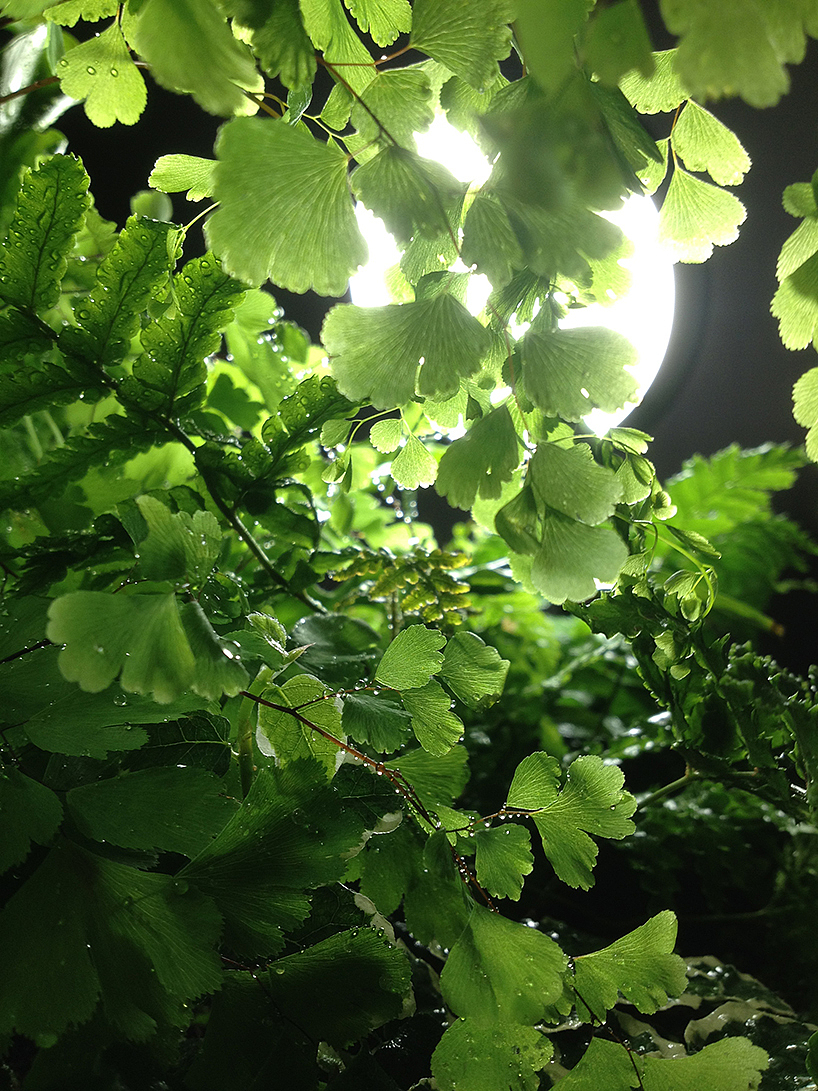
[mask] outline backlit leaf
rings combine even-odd
[[[672,130],[672,142],[674,150],[682,159],[687,169],[693,171],[706,171],[717,185],[736,185],[741,183],[751,164],[749,156],[734,133],[702,106],[692,100],[687,102]]]
[[[809,429],[806,439],[806,451],[809,458],[813,461],[818,461],[818,368],[812,368],[799,378],[794,387],[793,392],[794,407],[793,411],[796,421],[803,426]]]
[[[378,45],[385,46],[391,45],[399,35],[410,30],[412,21],[412,13],[408,0],[345,0],[345,4],[364,32],[369,34]]]
[[[85,100],[84,109],[90,121],[98,127],[107,128],[118,122],[128,125],[135,125],[144,110],[147,100],[147,90],[144,79],[131,58],[118,23],[114,22],[103,32],[68,51],[60,61],[57,70],[64,93],[77,100]]]
[[[649,1014],[666,1005],[669,998],[681,995],[687,986],[684,960],[673,953],[677,930],[676,917],[669,911],[663,911],[641,926],[602,950],[574,958],[577,1009],[583,1019],[594,1017],[604,1023],[608,1011],[617,1003],[620,995],[640,1011]]]
[[[544,850],[559,878],[571,886],[589,889],[593,883],[592,869],[599,851],[589,835],[622,839],[633,832],[634,825],[630,818],[636,808],[636,800],[623,789],[624,776],[618,767],[605,765],[598,756],[583,756],[574,760],[569,767],[564,788],[559,790],[559,766],[555,759],[540,751],[524,759],[515,772],[506,805],[510,810],[521,809],[534,812],[532,818],[542,838]]]
[[[316,48],[324,53],[324,59],[331,73],[338,65],[337,72],[355,93],[361,93],[376,73],[372,58],[350,23],[340,0],[298,0],[306,31]]]
[[[396,689],[408,689],[422,687],[429,681],[432,675],[439,673],[443,665],[444,657],[440,650],[446,642],[445,638],[439,631],[420,625],[411,625],[401,631],[390,644],[383,656],[375,673],[375,681]]]
[[[380,139],[382,143],[391,139],[410,148],[414,148],[414,134],[426,131],[434,119],[432,88],[428,74],[417,68],[380,71],[364,90],[359,100],[352,104],[351,121],[366,140]]]
[[[531,579],[535,587],[551,602],[559,604],[566,600],[581,601],[592,597],[596,592],[596,581],[614,584],[628,554],[626,546],[612,529],[605,527],[592,527],[555,513],[548,514],[543,523],[542,539],[531,566]]]
[[[402,488],[412,490],[427,487],[434,483],[437,473],[437,461],[416,436],[411,434],[398,454],[392,461],[390,471],[394,479]]]
[[[641,73],[633,71],[624,76],[620,84],[622,90],[631,103],[641,113],[650,114],[674,111],[689,95],[682,85],[674,65],[676,49],[658,52],[653,54],[655,66],[653,74],[646,77]]]
[[[315,49],[306,32],[298,0],[276,0],[271,9],[268,4],[264,4],[262,19],[255,20],[251,38],[253,47],[261,65],[271,77],[279,77],[284,85],[289,89],[311,87],[316,71]]]
[[[511,36],[508,24],[513,15],[508,0],[416,0],[413,9],[411,44],[461,77],[465,82],[478,89],[494,82],[498,75],[498,62],[508,56],[511,48]]]
[[[738,229],[746,217],[746,208],[733,194],[694,177],[676,166],[660,213],[658,241],[674,260],[690,263],[701,263],[712,255],[713,247],[727,245],[738,237]]]
[[[654,63],[649,36],[639,4],[633,0],[621,0],[616,3],[596,11],[589,24],[584,43],[585,63],[598,77],[603,84],[615,87],[625,74],[636,68],[642,76],[648,78],[654,73]]]
[[[183,578],[192,583],[201,584],[210,573],[219,555],[222,545],[222,534],[216,519],[209,511],[196,511],[192,516],[185,512],[172,513],[166,506],[153,496],[137,497],[136,503],[148,527],[147,536],[137,543],[140,568],[144,576],[151,580],[179,580]]]
[[[595,526],[612,515],[621,498],[621,487],[613,471],[596,463],[587,444],[579,443],[564,447],[555,442],[544,442],[539,445],[529,465],[529,473],[535,493],[543,503],[576,520]]]
[[[154,188],[166,193],[174,193],[187,190],[186,197],[187,201],[199,201],[212,196],[214,160],[183,154],[174,154],[159,157],[148,179],[148,184]]]
[[[545,92],[550,93],[561,87],[576,66],[574,40],[583,28],[588,15],[589,4],[583,0],[519,0],[516,5],[515,32],[519,41],[526,68]]]
[[[214,195],[221,206],[207,222],[208,239],[231,273],[256,285],[268,279],[292,291],[303,292],[312,287],[321,294],[338,295],[345,293],[350,275],[367,259],[367,249],[357,225],[347,185],[346,158],[337,146],[320,142],[303,130],[278,121],[271,122],[253,118],[239,118],[222,127],[216,145],[218,163],[214,170]]]
[[[495,703],[501,696],[509,666],[509,661],[501,658],[496,649],[486,644],[474,633],[460,632],[450,638],[446,645],[440,676],[458,699],[471,708],[485,708]]]
[[[439,465],[436,490],[440,495],[445,496],[453,507],[470,509],[478,496],[482,499],[496,499],[500,496],[503,484],[511,480],[520,460],[518,437],[508,408],[500,406],[473,423],[466,435],[454,441],[445,451]]]
[[[399,445],[403,430],[403,421],[399,418],[375,421],[370,431],[370,442],[375,449],[383,453],[392,453]]]

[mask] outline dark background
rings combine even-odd
[[[804,63],[791,69],[792,90],[776,107],[757,111],[736,100],[708,104],[715,114],[739,136],[754,163],[743,184],[734,190],[749,210],[737,243],[717,250],[705,265],[676,267],[676,309],[670,345],[661,372],[644,402],[627,421],[656,437],[649,453],[662,480],[677,472],[692,454],[710,455],[733,442],[749,448],[771,441],[803,444],[804,431],[792,418],[791,388],[798,376],[817,363],[813,349],[792,353],[783,348],[769,306],[776,287],[775,266],[779,249],[798,223],[783,210],[780,197],[787,184],[808,181],[818,166],[818,144],[815,111],[818,82],[818,42],[811,42]],[[148,108],[139,123],[131,128],[93,129],[80,107],[73,108],[57,123],[89,170],[97,205],[102,215],[123,224],[133,192],[144,187],[157,157],[174,151],[210,157],[220,120],[206,114],[188,98],[163,91],[149,77]],[[811,631],[811,610],[804,595],[792,593],[776,602],[773,614],[788,630],[783,644],[767,649],[799,669],[818,657]],[[818,537],[818,467],[808,466],[794,489],[778,499],[778,505]],[[302,324],[316,341],[325,311],[335,301],[274,291],[288,318]],[[421,516],[432,521],[444,539],[451,517],[431,489],[418,499]],[[673,45],[649,2],[645,7],[656,49]],[[655,138],[669,134],[669,115],[645,119]],[[182,223],[202,208],[177,199],[174,216]],[[191,231],[190,246],[202,246],[199,227]]]

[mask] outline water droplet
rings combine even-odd
[[[92,76],[96,74],[96,69],[92,66],[88,66],[87,69],[87,73]]]
[[[110,74],[113,78],[118,76],[118,71],[117,69],[112,67],[110,70]]]

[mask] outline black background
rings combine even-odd
[[[685,459],[696,453],[707,456],[734,442],[749,448],[771,441],[801,444],[805,434],[792,417],[791,389],[798,376],[817,363],[813,349],[792,353],[783,348],[769,306],[776,287],[775,262],[782,243],[798,224],[782,208],[781,195],[787,184],[808,181],[818,166],[818,146],[815,111],[818,82],[818,43],[811,42],[804,63],[791,69],[792,91],[775,107],[757,111],[734,99],[707,106],[740,137],[754,163],[743,184],[734,190],[749,210],[737,243],[716,250],[706,265],[676,267],[676,309],[670,345],[660,375],[645,400],[627,421],[656,437],[649,454],[663,480],[680,470]],[[73,108],[57,123],[87,167],[100,214],[122,224],[128,215],[130,195],[146,186],[149,173],[158,156],[176,151],[210,157],[220,120],[206,114],[188,98],[163,91],[149,77],[148,109],[134,128],[93,129],[79,107]],[[784,642],[767,649],[801,670],[816,657],[807,598],[793,592],[775,603],[774,614],[788,629]],[[777,499],[777,504],[818,537],[818,466],[805,468],[795,489]],[[333,300],[274,291],[288,318],[302,324],[316,341],[324,314]],[[430,489],[420,499],[420,515],[434,522],[444,540],[451,518]],[[655,48],[666,48],[673,44],[649,4],[645,5]],[[655,138],[667,136],[671,118],[666,115],[645,120]],[[192,218],[201,207],[176,200],[175,217],[182,222]],[[198,227],[191,232],[192,253],[203,245]]]

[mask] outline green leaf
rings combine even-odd
[[[351,181],[357,197],[380,218],[397,240],[405,245],[418,233],[427,237],[448,229],[449,210],[461,203],[466,187],[457,181],[447,168],[410,150],[390,144],[354,171]]]
[[[222,127],[216,145],[218,162],[214,170],[214,196],[221,206],[208,221],[206,229],[211,247],[224,258],[225,265],[233,274],[258,285],[268,278],[291,291],[303,292],[311,287],[321,294],[338,295],[345,293],[350,275],[367,259],[367,249],[357,225],[347,185],[346,158],[335,144],[318,142],[305,130],[280,122],[268,122],[251,118],[239,118]]]
[[[237,809],[238,802],[224,794],[224,786],[212,773],[197,767],[170,766],[145,768],[74,788],[66,794],[66,808],[82,834],[94,840],[131,849],[174,852],[193,857],[218,834]]]
[[[120,683],[125,692],[151,693],[158,703],[163,704],[179,699],[190,687],[208,697],[213,696],[212,668],[207,659],[208,648],[196,638],[195,620],[188,610],[181,616],[174,594],[115,596],[103,592],[79,591],[64,595],[54,601],[49,610],[48,637],[55,643],[64,645],[59,658],[60,669],[67,680],[77,682],[85,692],[96,693],[106,689],[121,671]],[[219,676],[225,691],[235,694],[247,684],[246,672],[223,645],[216,644],[215,650],[224,660],[224,677]],[[195,649],[203,658],[198,665],[191,644],[191,635]],[[188,604],[199,610],[198,604]]]
[[[74,316],[78,326],[64,328],[60,337],[60,347],[67,355],[76,354],[103,367],[121,362],[131,349],[131,339],[139,332],[141,316],[151,299],[168,277],[175,259],[176,231],[168,224],[132,216],[97,270],[96,279],[88,295],[75,304]]]
[[[58,301],[61,282],[67,267],[66,258],[82,225],[89,202],[87,191],[89,180],[79,160],[71,156],[53,156],[25,176],[17,200],[17,204],[0,257],[0,299],[24,310],[37,311],[51,307]]]
[[[88,400],[97,400],[101,393],[93,389],[94,378],[90,376],[84,379],[57,366],[43,363],[38,366],[26,365],[25,355],[15,361],[11,354],[15,350],[7,343],[2,342],[3,326],[7,329],[16,318],[25,321],[26,316],[21,312],[8,312],[0,317],[0,353],[7,352],[7,357],[1,357],[8,370],[0,376],[0,426],[7,427],[21,418],[36,411],[75,401],[79,396],[91,388]],[[26,327],[20,323],[22,338],[16,343],[31,346],[34,339],[23,332]],[[41,351],[46,351],[52,347],[42,331],[37,331],[45,343]],[[13,373],[9,368],[16,363],[20,366]]]
[[[311,905],[305,891],[340,880],[348,863],[344,856],[360,845],[368,821],[373,828],[377,818],[364,815],[365,809],[347,798],[361,774],[380,789],[380,781],[361,769],[344,774],[343,767],[328,786],[325,771],[316,762],[300,760],[281,768],[259,768],[248,797],[222,832],[177,876],[213,898],[225,916],[225,940],[233,950],[252,956],[276,954],[284,945],[284,935],[307,917]],[[395,795],[389,790],[390,804]]]
[[[167,706],[156,709],[163,717],[147,727],[147,740],[138,751],[129,753],[124,761],[128,768],[134,770],[156,766],[195,767],[223,776],[230,766],[231,754],[229,739],[230,723],[225,718],[200,710],[193,711],[170,722],[166,722]]]
[[[254,27],[251,38],[254,51],[265,71],[273,78],[279,77],[284,85],[289,89],[309,87],[313,82],[316,71],[315,49],[306,32],[298,0],[277,0],[271,9],[265,4],[260,18],[253,21]]]
[[[665,1058],[644,1057],[639,1063],[642,1067],[642,1085],[645,1091],[700,1091],[705,1087],[710,1091],[753,1091],[760,1086],[761,1074],[770,1066],[766,1051],[742,1037],[729,1037],[706,1045],[699,1052],[685,1057]]]
[[[428,73],[417,68],[380,71],[366,87],[358,100],[352,104],[351,120],[364,140],[387,140],[387,147],[394,141],[413,150],[415,133],[426,132],[434,118],[432,88]]]
[[[215,160],[182,154],[173,154],[159,157],[148,179],[148,185],[165,193],[174,193],[187,190],[186,197],[187,201],[199,201],[212,196],[213,190],[213,172],[215,165]]]
[[[322,339],[331,358],[331,364],[340,392],[356,404],[368,400],[375,408],[386,409],[406,404],[413,399],[416,386],[421,395],[443,399],[456,395],[462,378],[468,378],[479,369],[481,360],[491,347],[491,334],[449,294],[441,294],[433,298],[409,304],[370,308],[342,304],[329,311],[322,330]]]
[[[442,1091],[512,1091],[537,1091],[540,1085],[539,1072],[547,1063],[553,1051],[551,1041],[534,1027],[510,1024],[489,1027],[470,1019],[459,1019],[447,1028],[432,1056],[431,1066],[436,1085]]]
[[[383,453],[391,453],[399,446],[403,431],[403,422],[401,418],[395,418],[376,421],[371,428],[369,438],[372,445],[375,449]]]
[[[430,680],[422,688],[406,689],[402,692],[402,699],[405,707],[412,717],[412,730],[424,749],[429,753],[436,756],[444,756],[462,739],[464,728],[460,719],[451,712],[451,700],[436,680]]]
[[[43,845],[48,845],[56,833],[62,820],[62,806],[57,796],[48,788],[12,767],[0,771],[0,812],[4,821],[4,835],[0,850],[0,875],[25,860],[30,851],[32,842]]]
[[[579,1061],[563,1079],[564,1091],[598,1091],[603,1087],[608,1091],[631,1091],[639,1086],[641,1072],[635,1071],[631,1053],[618,1043],[593,1036],[586,1051]]]
[[[626,367],[636,362],[636,350],[624,336],[604,327],[592,327],[542,332],[534,325],[525,335],[522,345],[523,372],[522,377],[523,388],[530,399],[548,416],[559,416],[572,421],[579,421],[595,407],[612,413],[635,396],[636,381]]]
[[[150,580],[181,580],[198,585],[202,584],[213,569],[222,547],[222,532],[214,515],[206,511],[197,511],[192,516],[185,512],[172,513],[161,501],[150,495],[136,498],[136,503],[149,531],[146,537],[137,542],[139,566],[144,577]]]
[[[468,211],[464,225],[464,236],[461,252],[462,261],[468,266],[475,266],[477,270],[487,276],[495,290],[502,288],[511,280],[515,269],[524,268],[525,261],[521,245],[502,204],[487,193],[480,192],[475,197]]]
[[[444,65],[470,85],[478,89],[493,83],[498,77],[498,62],[508,56],[511,48],[511,35],[508,24],[513,16],[509,3],[504,0],[416,0],[413,9],[411,45]]]
[[[811,368],[799,378],[793,389],[794,417],[799,424],[809,429],[806,439],[806,451],[809,458],[813,461],[818,461],[818,368]]]
[[[555,442],[540,443],[529,465],[529,473],[534,492],[542,502],[575,520],[595,526],[611,516],[622,497],[621,486],[613,471],[596,463],[588,444],[576,443],[564,448]]]
[[[558,790],[559,765],[555,759],[542,752],[536,752],[523,760],[517,768],[510,789],[506,806],[511,810],[535,811],[532,818],[541,836],[545,852],[559,878],[571,886],[589,890],[593,884],[592,869],[599,851],[589,835],[621,839],[635,831],[630,818],[636,808],[635,799],[621,788],[625,779],[619,767],[604,765],[599,757],[593,755],[578,757],[570,765],[563,790]]]
[[[507,406],[502,405],[474,422],[465,436],[454,441],[445,451],[439,465],[435,491],[446,497],[453,507],[470,510],[478,496],[482,499],[499,499],[503,484],[511,480],[520,460],[517,434]]]
[[[198,404],[203,399],[207,367],[204,359],[221,345],[221,330],[230,320],[234,309],[243,298],[244,286],[225,273],[210,254],[188,262],[174,280],[176,308],[142,330],[141,341],[146,354],[134,364],[132,381],[124,388],[140,403],[169,414],[178,414]]]
[[[630,70],[637,69],[642,76],[648,78],[654,73],[654,63],[649,36],[639,4],[634,0],[623,0],[596,11],[588,26],[584,42],[585,63],[589,69],[595,73],[603,84],[615,87]]]
[[[250,51],[234,37],[228,24],[210,0],[143,0],[127,31],[129,42],[149,65],[152,75],[160,85],[174,91],[191,93],[200,106],[211,113],[227,117],[248,110],[243,89],[259,92],[262,88]]]
[[[63,0],[63,2],[47,8],[44,14],[47,19],[63,26],[74,26],[79,19],[91,22],[116,15],[118,7],[118,0]],[[46,0],[51,5],[55,0]]]
[[[671,139],[674,150],[683,160],[687,169],[693,171],[706,171],[717,185],[736,185],[741,183],[751,164],[750,157],[734,133],[708,111],[694,101],[688,101],[673,128]]]
[[[566,958],[555,942],[541,932],[508,920],[476,904],[469,918],[467,926],[452,948],[441,973],[440,984],[444,999],[455,1013],[483,1025],[510,1023],[530,1025],[543,1019],[545,1008],[562,996]]]
[[[438,805],[451,805],[462,792],[468,780],[467,760],[469,755],[463,746],[455,746],[442,756],[435,756],[420,748],[405,752],[385,763],[387,768],[401,772],[427,807],[433,809]]]
[[[398,485],[405,489],[414,490],[420,487],[424,488],[433,484],[437,475],[438,464],[434,457],[414,434],[410,434],[401,450],[391,463],[391,475]]]
[[[779,333],[785,347],[791,350],[804,349],[815,337],[818,324],[818,253],[814,253],[791,273],[784,277],[772,300],[771,312],[779,321]]]
[[[575,39],[582,29],[588,15],[589,4],[584,0],[547,0],[546,4],[534,0],[517,0],[515,15],[515,33],[520,45],[526,68],[546,93],[557,92],[575,69]]]
[[[533,869],[534,863],[528,831],[515,823],[508,823],[501,826],[482,830],[478,829],[475,834],[476,870],[478,881],[494,897],[519,900],[525,878]]]
[[[440,651],[446,642],[445,638],[439,631],[420,625],[412,625],[398,633],[385,652],[375,672],[375,681],[392,688],[403,690],[422,687],[430,680],[431,676],[440,672],[444,659]]]
[[[581,601],[593,596],[597,589],[595,581],[603,583],[615,583],[628,554],[626,546],[614,531],[606,527],[591,527],[553,512],[547,515],[543,522],[542,538],[531,567],[531,579],[535,587],[551,602],[559,605],[566,600]]]
[[[60,61],[57,69],[63,93],[74,99],[83,100],[86,115],[93,124],[101,128],[108,128],[116,122],[131,126],[138,121],[147,103],[147,90],[144,79],[131,58],[118,23],[114,22],[102,33],[70,49]]]
[[[689,263],[701,263],[709,258],[715,246],[728,245],[738,237],[738,229],[746,217],[746,208],[733,194],[694,177],[677,166],[674,172],[660,213],[658,241],[674,260]]]
[[[298,758],[313,758],[324,767],[329,778],[335,773],[343,753],[336,744],[302,721],[306,720],[327,732],[343,743],[347,740],[342,730],[343,703],[340,698],[329,696],[327,688],[315,678],[308,675],[298,675],[288,680],[282,687],[268,687],[262,694],[263,698],[283,707],[297,710],[303,720],[283,711],[260,705],[258,711],[257,741],[262,752],[269,756],[275,755],[277,766],[283,766]]]
[[[385,1023],[400,1016],[404,997],[411,984],[411,967],[405,953],[371,929],[354,930],[338,933],[302,951],[278,960],[271,966],[266,985],[271,1001],[297,1025],[310,1027],[321,1039],[340,1049],[358,1040]],[[323,997],[322,1003],[316,1007],[315,997]]]
[[[676,917],[669,911],[663,911],[633,931],[602,950],[574,958],[574,969],[578,1012],[583,1020],[593,1017],[604,1023],[608,1011],[615,1006],[621,996],[639,1011],[649,1015],[666,1005],[670,997],[677,997],[685,991],[687,984],[684,960],[673,954],[677,929]]]
[[[316,49],[323,52],[325,61],[332,75],[336,64],[338,74],[356,94],[360,94],[372,79],[376,72],[372,57],[352,27],[340,0],[300,0],[300,8],[305,28]]]
[[[633,106],[641,113],[647,114],[664,113],[673,111],[690,96],[682,85],[674,65],[676,50],[672,49],[659,52],[653,54],[655,67],[652,75],[646,77],[641,73],[632,71],[621,80],[620,87]]]
[[[375,752],[383,754],[391,753],[399,749],[407,740],[410,727],[408,712],[386,694],[375,695],[363,693],[345,695],[343,711],[343,727],[345,732],[359,743],[369,743]]]
[[[222,971],[214,947],[222,924],[211,901],[179,885],[171,876],[145,873],[91,854],[62,841],[33,875],[8,902],[0,918],[9,947],[4,969],[4,992],[0,1007],[0,1025],[39,1040],[61,1033],[70,1025],[88,1021],[100,997],[106,1018],[127,1038],[143,1041],[154,1033],[158,1024],[184,1026],[186,1004],[219,987]]]
[[[456,697],[471,709],[484,709],[495,703],[501,696],[510,664],[508,660],[502,659],[496,649],[487,644],[477,635],[467,632],[458,632],[447,641],[440,676]]]
[[[812,35],[818,34],[818,24],[811,6],[795,2],[768,5],[752,0],[727,0],[717,5],[702,4],[695,0],[660,0],[660,8],[668,30],[680,38],[675,60],[676,67],[691,96],[700,99],[739,95],[753,107],[774,106],[790,86],[785,64],[801,62],[806,48],[805,30]],[[729,49],[713,49],[713,42],[730,42]]]
[[[348,9],[362,30],[370,35],[379,46],[390,46],[399,35],[410,30],[412,23],[412,11],[408,0],[344,0]]]

